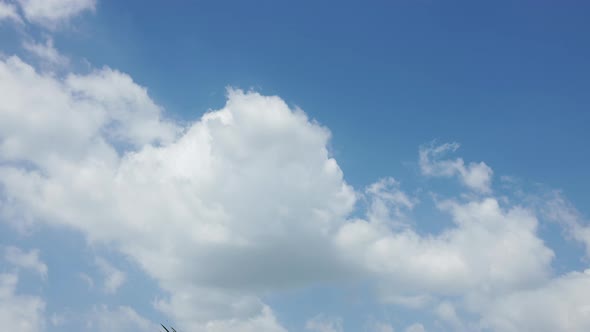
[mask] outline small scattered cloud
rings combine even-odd
[[[439,145],[432,144],[420,147],[419,154],[419,163],[422,174],[426,176],[439,177],[447,177],[458,176],[462,183],[469,188],[478,192],[487,193],[491,193],[491,182],[493,173],[492,169],[483,162],[476,163],[472,162],[466,165],[462,158],[452,159],[442,159],[442,157],[448,153],[456,151],[459,147],[459,143],[447,143]]]
[[[126,280],[126,274],[122,271],[116,268],[106,260],[99,257],[95,259],[95,263],[104,277],[103,287],[106,292],[113,294],[123,285]]]
[[[5,248],[4,258],[8,262],[13,265],[23,269],[27,269],[37,273],[44,279],[47,277],[48,269],[47,265],[39,259],[39,250],[33,249],[28,252],[14,246],[10,246]]]

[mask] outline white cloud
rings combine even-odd
[[[370,205],[368,209],[367,216],[368,220],[375,222],[385,222],[394,226],[408,226],[404,223],[405,219],[404,212],[413,208],[415,204],[415,200],[411,198],[399,188],[400,186],[399,182],[390,177],[381,179],[368,187],[365,193],[371,197]]]
[[[116,268],[106,260],[102,258],[98,257],[95,262],[100,271],[103,275],[105,279],[103,284],[104,290],[108,293],[115,293],[123,284],[126,280],[126,274],[122,271]]]
[[[264,304],[258,297],[245,295],[240,292],[209,288],[198,288],[188,285],[172,292],[172,297],[168,300],[161,300],[156,303],[156,307],[180,323],[182,330],[210,332],[230,332],[234,331],[255,332],[287,332],[277,321],[271,308]]]
[[[555,279],[542,286],[518,291],[503,297],[499,297],[492,301],[490,305],[485,307],[483,314],[483,327],[500,332],[536,331],[541,332],[564,331],[590,331],[590,274],[590,270],[583,273],[573,272]]]
[[[490,186],[493,173],[492,169],[483,162],[477,163],[472,162],[466,165],[462,158],[458,158],[453,160],[449,159],[441,159],[446,153],[456,151],[460,145],[456,143],[447,143],[437,146],[433,144],[427,146],[421,146],[419,153],[419,163],[422,174],[427,176],[442,177],[447,177],[458,176],[464,185],[472,189],[482,193],[487,193],[491,192]]]
[[[59,53],[53,44],[53,38],[47,38],[45,43],[39,43],[28,41],[23,42],[23,48],[43,61],[49,65],[61,67],[65,66],[69,63],[69,59],[63,55]]]
[[[85,11],[94,11],[96,4],[96,0],[17,0],[23,11],[24,15],[28,21],[42,25],[48,28],[54,28],[75,16]]]
[[[63,81],[50,76],[37,73],[34,68],[14,56],[0,61],[0,90],[5,93],[0,108],[0,154],[5,161],[29,161],[42,167],[77,167],[76,162],[93,160],[106,165],[117,160],[116,150],[110,143],[130,144],[140,146],[154,142],[165,142],[171,140],[179,129],[171,124],[162,122],[160,118],[161,110],[147,95],[146,90],[136,85],[128,75],[106,68],[84,76],[70,75]]]
[[[18,13],[17,8],[15,5],[8,3],[4,1],[0,1],[0,22],[4,20],[10,20],[14,22],[21,23],[22,23],[22,19]]]
[[[17,274],[0,274],[0,326],[7,330],[18,332],[38,332],[42,331],[45,325],[44,318],[45,302],[38,297],[16,294],[15,292],[18,279]]]
[[[159,326],[138,314],[134,309],[126,306],[120,306],[114,309],[110,309],[109,307],[103,305],[94,308],[88,317],[86,324],[86,330],[94,332],[126,332],[130,331],[145,332],[153,332],[159,330]]]
[[[541,207],[540,208],[544,216],[549,220],[557,223],[561,225],[569,238],[581,243],[586,247],[586,256],[590,258],[590,226],[588,222],[584,220],[580,212],[565,198],[561,192],[553,192],[550,196],[542,199]]]
[[[179,320],[186,329],[211,329],[248,323],[279,330],[270,311],[257,299],[256,291],[337,278],[345,275],[329,238],[344,221],[355,203],[355,193],[344,181],[337,163],[328,154],[327,144],[330,134],[326,129],[310,121],[303,112],[290,109],[281,99],[236,91],[229,92],[227,105],[221,110],[208,113],[177,138],[178,126],[160,119],[160,109],[147,96],[145,89],[138,86],[126,75],[107,69],[87,75],[71,75],[64,81],[40,74],[14,56],[0,63],[0,81],[9,96],[0,107],[0,154],[4,159],[4,166],[0,168],[0,179],[7,199],[2,206],[4,212],[21,218],[71,226],[84,231],[91,241],[108,241],[134,260],[172,296],[159,302],[159,307]],[[123,150],[114,146],[118,141],[131,143]],[[26,161],[32,168],[19,168],[19,161]],[[26,216],[19,216],[17,211],[26,211]]]
[[[27,269],[31,270],[37,273],[43,278],[45,279],[47,276],[48,269],[46,264],[39,259],[39,250],[33,249],[28,252],[26,252],[19,248],[11,246],[5,248],[5,253],[4,257],[6,261],[20,268]]]
[[[537,220],[530,211],[517,207],[504,210],[495,199],[488,198],[478,201],[471,201],[463,204],[455,201],[446,201],[439,204],[440,209],[450,214],[455,225],[436,235],[420,235],[411,229],[398,232],[393,232],[380,224],[361,220],[345,225],[340,229],[337,240],[342,250],[347,253],[349,258],[375,274],[382,280],[380,295],[385,302],[399,302],[399,295],[422,298],[427,294],[431,296],[454,295],[462,296],[474,292],[490,293],[507,291],[546,280],[550,273],[550,263],[554,255],[536,235]]]
[[[277,321],[269,306],[264,306],[260,313],[247,319],[235,319],[215,320],[207,322],[205,326],[198,327],[197,331],[216,332],[232,332],[236,331],[251,332],[288,332]]]
[[[305,326],[306,330],[317,332],[343,332],[342,319],[338,317],[328,317],[324,315],[319,315],[307,321]]]

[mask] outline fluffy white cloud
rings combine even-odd
[[[337,317],[328,317],[323,315],[319,315],[307,321],[305,326],[306,330],[317,332],[343,332],[342,319]]]
[[[44,318],[45,302],[39,298],[34,296],[20,295],[15,292],[18,280],[17,274],[0,274],[0,326],[7,330],[18,332],[37,332],[42,331],[45,325]]]
[[[536,235],[537,220],[530,211],[515,206],[505,211],[495,199],[488,198],[483,200],[464,203],[452,201],[440,202],[439,207],[450,214],[455,226],[435,235],[420,235],[411,229],[398,232],[393,232],[384,225],[361,220],[345,225],[340,229],[337,240],[342,250],[348,252],[350,258],[364,265],[365,268],[380,276],[383,281],[381,295],[385,301],[389,301],[392,295],[394,303],[404,292],[411,296],[423,294],[435,295],[465,295],[471,292],[499,292],[541,282],[549,276],[553,254]]]
[[[100,271],[103,275],[105,279],[103,284],[104,290],[108,293],[115,293],[123,284],[126,280],[126,274],[122,271],[118,269],[111,264],[103,258],[97,257],[95,262]],[[93,279],[86,280],[90,286],[93,283],[89,282]]]
[[[85,11],[94,11],[96,4],[96,0],[17,0],[22,9],[24,15],[28,21],[39,24],[49,28],[54,28],[58,25]]]
[[[327,151],[328,131],[307,118],[303,112],[291,109],[279,98],[230,90],[227,105],[221,110],[208,113],[177,137],[178,126],[161,120],[160,110],[128,76],[106,69],[83,76],[71,75],[62,81],[39,73],[13,56],[0,63],[0,82],[9,97],[0,104],[0,152],[4,163],[0,170],[0,178],[6,199],[2,205],[3,212],[16,219],[68,225],[84,231],[91,241],[106,241],[134,259],[171,294],[170,299],[161,301],[159,306],[191,328],[214,331],[246,322],[275,329],[271,311],[262,304],[252,290],[260,290],[340,277],[343,273],[329,239],[352,209],[356,194],[343,180],[341,171]]]
[[[26,252],[19,248],[11,246],[5,248],[5,253],[4,257],[6,261],[20,268],[28,269],[32,270],[40,275],[41,277],[46,278],[47,276],[48,269],[46,264],[40,260],[39,255],[39,250],[33,249],[28,252]]]
[[[419,163],[422,174],[429,176],[445,177],[458,176],[464,185],[479,192],[485,193],[489,193],[491,190],[490,186],[493,173],[492,169],[483,162],[477,163],[471,162],[467,166],[461,157],[453,160],[449,159],[441,159],[446,153],[456,151],[460,145],[456,143],[446,143],[438,146],[432,145],[421,147],[419,153]]]
[[[19,23],[22,23],[22,19],[18,13],[17,8],[15,5],[8,3],[4,1],[0,1],[0,22],[4,20],[8,20]]]
[[[29,161],[43,168],[62,167],[69,163],[70,167],[77,167],[76,162],[92,159],[100,163],[109,163],[117,160],[116,150],[110,143],[130,144],[139,146],[153,142],[168,142],[175,136],[178,130],[176,126],[161,121],[160,116],[161,110],[147,95],[146,90],[136,85],[128,75],[106,68],[84,76],[70,75],[63,80],[37,73],[34,68],[14,56],[0,61],[0,90],[4,92],[4,97],[0,106],[0,154],[5,161]]]
[[[548,332],[555,331],[590,331],[590,270],[583,273],[579,272],[573,272],[555,279],[540,287],[535,287],[514,292],[506,296],[496,298],[484,311],[483,327],[488,328],[494,331],[505,332],[530,331]]]
[[[269,307],[265,306],[257,315],[249,317],[246,319],[238,319],[238,318],[219,320],[214,320],[207,322],[204,326],[198,327],[199,332],[201,330],[209,332],[231,332],[235,331],[252,332],[288,332],[277,321]]]

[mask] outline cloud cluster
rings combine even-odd
[[[156,302],[156,307],[176,319],[182,327],[196,331],[284,331],[270,307],[261,300],[263,292],[346,278],[369,278],[377,283],[378,297],[385,303],[418,307],[436,305],[436,314],[454,328],[460,328],[460,311],[475,312],[483,318],[478,326],[489,326],[498,331],[509,331],[512,323],[520,329],[525,323],[512,321],[500,301],[509,301],[516,308],[532,296],[562,297],[561,303],[583,304],[570,301],[572,280],[551,279],[552,252],[537,235],[538,220],[533,210],[515,205],[503,206],[497,198],[489,196],[492,171],[487,165],[440,159],[441,153],[456,149],[456,145],[431,146],[420,150],[420,163],[425,176],[457,176],[468,187],[485,195],[479,198],[437,201],[439,213],[448,215],[453,223],[438,234],[420,234],[405,220],[418,201],[402,191],[398,181],[388,177],[368,186],[363,195],[369,202],[365,217],[351,218],[359,194],[345,182],[342,171],[327,149],[330,132],[279,98],[229,89],[226,105],[183,127],[164,118],[161,110],[130,77],[107,67],[84,75],[69,74],[63,79],[39,72],[15,56],[0,61],[0,89],[10,92],[0,105],[0,182],[2,190],[1,214],[19,228],[38,222],[80,229],[92,243],[106,243],[132,259],[170,295]],[[124,274],[102,261],[96,262],[107,275],[107,288],[113,292],[122,283]],[[308,329],[324,328],[320,321],[309,321]],[[543,317],[558,322],[559,317],[549,312]],[[450,297],[459,301],[436,303]],[[537,293],[524,292],[534,286]]]
[[[362,220],[358,220],[342,227],[338,233],[337,240],[342,251],[346,251],[353,260],[362,264],[364,268],[379,276],[383,284],[383,288],[380,293],[384,300],[400,304],[404,302],[400,295],[416,296],[416,294],[443,296],[463,296],[473,292],[495,293],[509,290],[545,280],[550,272],[550,264],[553,254],[536,235],[537,220],[530,211],[517,207],[506,210],[502,209],[497,200],[490,198],[463,204],[455,201],[439,202],[439,208],[449,213],[455,225],[438,234],[423,236],[410,229],[398,232],[392,231],[381,224]]]

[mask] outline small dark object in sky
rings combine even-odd
[[[162,329],[163,327],[166,332],[170,332],[170,330],[169,330],[162,324],[161,323]],[[178,332],[172,327],[169,328],[174,332]]]

